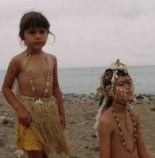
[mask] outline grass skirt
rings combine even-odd
[[[34,133],[37,139],[37,140],[41,145],[42,150],[48,155],[51,153],[61,154],[62,153],[69,155],[70,151],[64,132],[61,127],[60,121],[57,104],[56,105],[56,100],[53,96],[49,98],[45,98],[43,101],[45,102],[43,104],[35,103],[35,99],[33,97],[23,96],[21,96],[21,95],[17,97],[18,99],[21,103],[27,110],[31,115],[32,119],[31,127],[30,128]],[[20,124],[18,124],[18,127],[17,131],[18,132],[21,130],[19,129],[24,127]],[[23,132],[23,138],[25,134]],[[22,135],[20,132],[19,135]],[[18,133],[17,133],[17,137],[18,137]]]

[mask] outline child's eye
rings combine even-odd
[[[47,31],[43,29],[41,31],[40,29],[40,34],[45,34]]]
[[[124,86],[125,83],[124,82],[120,82],[118,86]]]
[[[124,86],[124,84],[120,84],[117,86],[121,86],[119,87]]]
[[[30,34],[35,34],[36,32],[32,30],[27,32]]]

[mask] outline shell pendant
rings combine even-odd
[[[38,104],[44,104],[43,100],[41,98],[37,98],[37,100],[33,103]]]

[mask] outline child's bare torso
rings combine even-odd
[[[138,158],[137,151],[137,149],[136,146],[133,152],[126,151],[128,150],[124,147],[122,140],[121,142],[120,132],[117,125],[115,120],[113,116],[110,107],[106,112],[111,122],[112,127],[111,142],[111,154],[110,152],[111,158]],[[131,121],[131,117],[129,113],[127,111],[126,113],[120,114],[118,116],[121,127],[123,129],[123,133],[125,137],[125,141],[130,149],[132,149],[134,144],[133,141],[133,122]]]
[[[47,75],[50,71],[50,77],[48,81],[49,82],[48,89],[47,97],[49,97],[53,95],[53,76],[55,60],[54,56],[48,54],[42,53],[44,54],[33,54],[28,56],[26,53],[22,53],[16,58],[18,58],[20,67],[19,69],[20,69],[17,80],[18,80],[19,88],[21,94],[23,95],[30,96],[34,96],[34,92],[32,91],[33,85],[32,85],[30,80],[33,80],[33,83],[35,88],[35,92],[37,96],[42,97],[46,88],[47,79]]]
[[[136,147],[135,150],[131,153],[126,150],[123,145],[121,141],[120,136],[118,131],[117,130],[115,134],[114,132],[112,136],[111,151],[111,158],[121,158],[119,157],[124,158],[138,158],[137,151]],[[128,134],[126,134],[126,141],[129,147],[132,147],[133,145],[133,140],[131,140],[131,135],[130,138]]]

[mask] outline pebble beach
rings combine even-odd
[[[70,158],[99,158],[98,138],[96,137],[96,133],[93,127],[95,120],[95,116],[98,110],[99,96],[93,93],[89,94],[79,94],[72,93],[68,94],[63,94],[64,105],[65,109],[67,122],[67,126],[65,131],[68,138],[72,147],[72,153]],[[15,146],[15,113],[11,107],[5,100],[0,93],[0,148],[1,158],[25,158],[20,151],[17,150]],[[155,139],[154,135],[155,127],[155,95],[150,95],[142,94],[136,96],[136,101],[132,102],[131,104],[140,115],[141,117],[142,131],[144,136],[144,140],[150,154],[151,158],[155,158]]]

